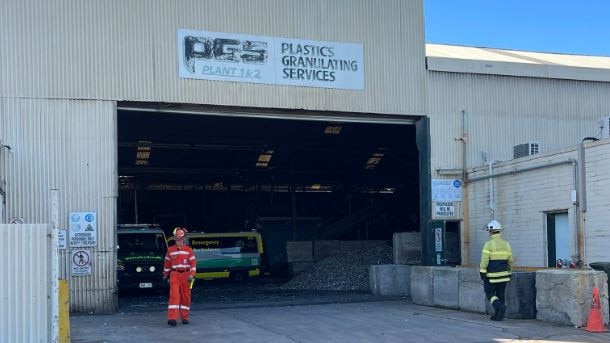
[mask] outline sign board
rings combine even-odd
[[[435,218],[455,218],[456,216],[456,204],[453,202],[436,202],[435,205],[435,211],[434,209]]]
[[[66,231],[68,230],[63,229],[59,229],[58,232],[58,249],[64,250],[67,248],[67,244]]]
[[[435,251],[438,252],[442,252],[443,248],[442,237],[442,228],[436,228],[434,229],[435,245]]]
[[[458,179],[433,179],[431,188],[432,194],[432,201],[462,201],[462,181]]]
[[[72,263],[72,276],[84,276],[91,275],[91,255],[90,250],[86,249],[76,249],[72,251],[71,265]]]
[[[433,219],[442,220],[458,220],[462,217],[461,206],[461,202],[453,201],[433,201],[431,205],[431,214]]]
[[[69,225],[70,247],[93,247],[97,246],[97,239],[96,212],[71,212],[69,215]]]
[[[364,90],[364,50],[362,44],[301,40],[277,37],[178,29],[178,43],[179,77],[183,78],[254,83],[360,90]]]

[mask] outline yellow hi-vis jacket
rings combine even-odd
[[[513,259],[511,247],[509,243],[501,238],[499,233],[492,234],[490,240],[486,242],[482,250],[482,253],[480,267],[480,272],[485,274],[491,284],[492,283],[509,282],[511,274],[513,262]]]

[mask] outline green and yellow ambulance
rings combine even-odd
[[[196,278],[201,279],[230,279],[236,282],[245,282],[251,277],[258,277],[261,273],[263,253],[263,246],[260,233],[256,232],[236,232],[214,233],[194,233],[187,233],[188,243],[195,253],[197,261],[197,269]]]

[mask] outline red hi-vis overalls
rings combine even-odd
[[[185,245],[179,248],[175,245],[168,248],[165,259],[163,275],[167,278],[169,274],[170,286],[170,295],[167,315],[169,320],[177,320],[179,311],[183,320],[189,317],[191,297],[191,292],[188,279],[190,275],[195,276],[196,270],[196,260],[193,251],[190,247]]]

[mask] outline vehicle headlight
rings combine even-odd
[[[154,266],[150,266],[149,270],[150,272],[154,272],[156,269],[156,267]]]
[[[142,270],[142,267],[138,266],[137,268],[136,266],[136,272],[142,272],[143,268]]]

